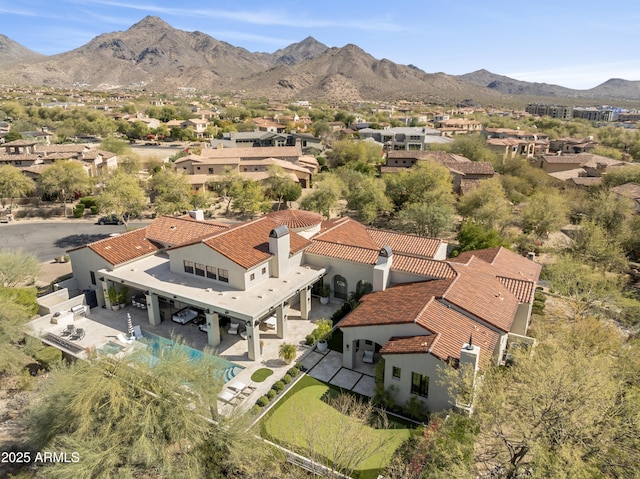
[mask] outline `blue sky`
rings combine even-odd
[[[411,0],[352,2],[328,0],[315,1],[263,0],[181,2],[167,0],[0,0],[1,33],[24,46],[48,56],[80,47],[101,33],[125,30],[148,15],[158,16],[175,28],[187,31],[199,30],[215,38],[249,50],[272,52],[311,35],[326,45],[340,47],[350,43],[356,44],[378,59],[385,58],[398,63],[415,65],[430,73],[464,74],[481,68],[521,80],[553,83],[580,89],[591,88],[610,78],[640,80],[640,0],[618,0],[611,2],[592,0]]]

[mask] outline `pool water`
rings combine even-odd
[[[185,351],[190,359],[195,360],[201,359],[205,353],[190,347],[176,343],[169,339],[147,332],[143,332],[144,339],[143,340],[149,347],[154,358],[160,358],[163,350],[169,348],[178,347]],[[223,358],[211,355],[207,355],[207,359],[213,362],[220,371],[225,383],[229,382],[232,379],[245,368]]]
[[[110,341],[109,341],[99,348],[96,350],[100,353],[104,355],[114,355],[119,353],[124,350],[124,347],[117,343]]]

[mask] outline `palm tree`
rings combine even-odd
[[[296,358],[297,354],[297,349],[295,345],[290,343],[282,343],[279,348],[279,358],[284,360],[288,364],[292,362]]]

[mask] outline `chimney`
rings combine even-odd
[[[274,256],[271,260],[271,272],[274,277],[278,278],[287,272],[289,266],[290,244],[290,236],[288,227],[285,225],[280,225],[272,230],[269,235],[269,252]]]
[[[389,275],[392,262],[392,251],[389,246],[385,246],[379,250],[379,254],[377,262],[373,269],[373,291],[384,291],[389,283]]]
[[[194,219],[198,221],[204,221],[204,214],[203,210],[197,209],[195,209],[188,212],[189,216]]]
[[[479,365],[480,347],[472,343],[472,338],[470,335],[469,343],[463,345],[460,352],[460,366],[465,364],[470,365],[473,369],[474,373],[478,371]]]

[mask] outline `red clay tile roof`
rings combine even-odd
[[[396,285],[383,291],[368,294],[362,297],[360,305],[348,315],[338,323],[340,327],[373,326],[414,323],[429,302],[443,295],[453,280],[449,279],[446,280],[437,280]]]
[[[364,225],[348,217],[325,221],[321,227],[321,231],[313,237],[313,240],[317,240],[377,250],[379,249],[378,244],[372,239]]]
[[[461,263],[467,263],[474,256],[481,259],[495,267],[495,275],[507,277],[515,279],[522,279],[537,282],[541,271],[541,265],[503,247],[463,252],[458,257],[449,259],[448,262]]]
[[[455,161],[446,161],[445,166],[451,170],[454,170],[466,175],[494,175],[495,171],[492,164],[488,162],[474,161],[467,162]]]
[[[155,252],[159,251],[160,247],[145,237],[147,228],[145,227],[113,237],[110,237],[87,245],[87,247],[103,258],[111,264],[115,266]]]
[[[192,242],[228,229],[227,225],[211,222],[198,221],[186,216],[179,217],[161,216],[147,227],[147,238],[170,247]]]
[[[506,332],[510,331],[511,327],[518,305],[518,299],[497,279],[495,270],[491,265],[477,258],[473,257],[467,264],[450,263],[459,275],[447,292],[445,299],[460,308]]]
[[[390,246],[393,253],[402,253],[416,256],[432,258],[437,252],[443,240],[438,239],[423,237],[415,235],[395,232],[387,230],[367,228],[366,231],[378,247]]]
[[[379,353],[383,355],[390,354],[412,354],[429,353],[432,346],[437,337],[434,333],[430,335],[425,335],[401,337],[392,337],[385,343]]]
[[[306,228],[320,224],[323,220],[322,215],[314,212],[302,210],[282,210],[269,213],[267,216],[279,224],[283,224],[287,226],[291,229],[295,229]]]
[[[240,224],[219,233],[202,241],[206,245],[246,269],[253,267],[268,259],[273,255],[269,251],[269,233],[280,224],[268,217],[264,216],[256,220]],[[290,254],[294,254],[300,251],[310,244],[309,241],[294,232],[290,232]]]
[[[456,276],[455,270],[446,262],[442,261],[425,258],[421,258],[399,254],[393,254],[391,269],[393,271],[400,271],[429,277],[442,279],[449,278]]]
[[[481,350],[481,363],[485,364],[489,362],[496,348],[500,337],[499,333],[462,314],[439,301],[434,301],[427,307],[418,320],[419,323],[429,330],[436,332],[438,336],[431,349],[431,353],[444,360],[450,357],[459,359],[462,346],[468,342],[471,335],[473,344],[480,346]]]
[[[520,303],[528,303],[532,301],[533,295],[535,288],[535,283],[532,281],[509,278],[502,276],[498,276],[498,278],[503,285],[518,299]]]
[[[309,247],[305,248],[305,253],[309,253],[361,263],[368,264],[376,264],[379,254],[379,250],[335,243],[331,242],[314,240]]]

